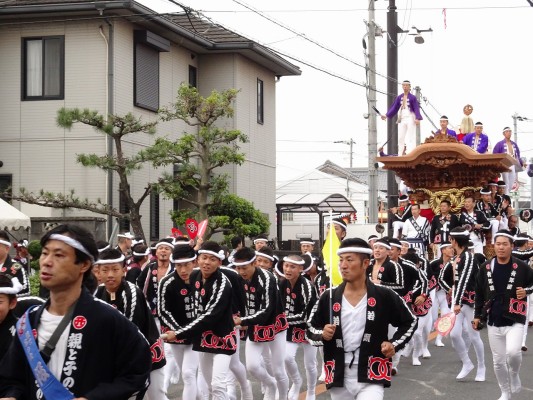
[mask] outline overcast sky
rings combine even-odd
[[[295,58],[289,60],[303,69],[300,77],[283,77],[277,85],[277,182],[294,178],[329,159],[343,166],[349,166],[349,145],[332,143],[339,140],[354,140],[354,166],[368,166],[367,121],[363,116],[367,109],[365,89],[354,83],[365,83],[364,62],[362,39],[366,32],[364,20],[368,20],[367,2],[363,1],[337,0],[328,2],[312,0],[182,0],[183,4],[200,11],[214,21],[249,38]],[[473,104],[473,122],[481,121],[493,145],[502,138],[502,127],[513,126],[512,115],[516,112],[522,116],[533,119],[531,64],[533,29],[533,9],[526,0],[397,0],[399,26],[405,30],[415,26],[420,29],[433,28],[433,33],[424,33],[425,44],[415,44],[412,36],[400,35],[398,80],[409,79],[413,86],[420,86],[427,101],[421,105],[437,126],[440,115],[447,114],[452,125],[459,125],[463,115],[462,110],[465,103]],[[386,68],[387,39],[378,37],[376,41],[378,90],[385,93],[387,89]],[[533,158],[533,122],[518,122],[518,144],[524,157]],[[181,12],[180,7],[167,0],[140,0],[157,12]],[[388,1],[380,0],[375,2],[377,24],[385,30]],[[386,142],[386,123],[378,119],[378,144]],[[378,94],[377,107],[383,114],[387,108],[387,101],[384,94]],[[422,138],[428,137],[433,127],[426,118],[422,123]],[[344,78],[337,78],[307,66],[305,62]],[[242,4],[259,11],[253,12]],[[274,21],[261,17],[261,13]],[[342,58],[331,53],[336,51]]]

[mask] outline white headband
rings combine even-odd
[[[392,247],[396,247],[401,249],[402,248],[401,244],[394,243],[390,243],[391,248]]]
[[[508,238],[512,240],[510,241],[514,241],[515,239],[515,237],[514,236],[507,233],[501,232],[502,233],[497,233],[494,235],[494,239],[499,236],[503,236]]]
[[[346,247],[344,248],[339,248],[337,251],[337,255],[340,255],[346,253],[361,253],[365,254],[372,255],[373,253],[372,249],[368,248],[360,247]]]
[[[234,266],[244,266],[248,265],[252,263],[256,260],[256,256],[254,254],[254,256],[251,260],[240,262],[231,261]]]
[[[179,240],[181,241],[175,241],[173,242],[174,246],[189,245],[189,241],[183,241]]]
[[[2,240],[0,240],[0,244],[2,244],[10,247],[11,245],[12,244],[8,241]]]
[[[171,243],[163,241],[160,241],[162,242],[158,242],[155,246],[155,250],[156,249],[161,246],[167,246],[171,248],[172,250],[174,247],[175,246]]]
[[[263,242],[268,242],[268,239],[262,238],[258,238],[254,240],[253,243],[256,244],[258,242],[265,241]]]
[[[110,245],[111,246],[109,243],[108,245],[100,249],[98,249],[98,252],[101,253],[106,250],[110,249]]]
[[[117,234],[117,237],[120,237],[129,239],[133,240],[134,238],[134,237],[130,232],[126,232],[126,233]]]
[[[95,262],[95,265],[114,264],[117,263],[121,263],[125,260],[125,256],[122,254],[119,258],[113,259],[100,259]]]
[[[268,259],[273,262],[275,261],[274,257],[271,256],[261,252],[257,252],[256,250],[256,257],[263,257]]]
[[[441,249],[448,247],[452,246],[451,245],[451,243],[444,243],[446,244],[442,244],[438,247]]]
[[[198,254],[208,254],[216,257],[220,259],[220,260],[224,260],[225,257],[224,250],[221,250],[217,253],[213,251],[209,250],[204,250],[200,249],[202,250],[198,250]]]
[[[194,257],[190,258],[182,258],[174,259],[171,255],[170,260],[171,261],[169,262],[178,264],[187,263],[193,261],[197,259],[197,255],[195,253]]]
[[[456,232],[450,232],[450,235],[453,236],[461,236],[468,237],[470,236],[470,232],[469,232],[465,230],[466,231]]]
[[[338,225],[342,227],[346,230],[347,229],[347,225],[344,223],[336,220],[332,220],[331,219],[330,224],[332,223]]]
[[[19,281],[16,277],[15,277],[11,279],[11,281],[13,285],[12,287],[0,287],[0,294],[18,294],[23,288],[22,284]]]
[[[373,247],[375,248],[376,246],[380,246],[384,247],[389,250],[391,250],[391,246],[383,242],[376,241],[375,243],[374,241]]]
[[[305,263],[305,261],[303,260],[299,260],[301,261],[291,259],[287,257],[285,257],[284,256],[283,261],[286,262],[298,265],[304,265]]]
[[[314,242],[312,241],[300,241],[300,244],[305,244],[314,245]]]
[[[73,248],[78,250],[85,254],[94,262],[94,258],[86,248],[78,241],[68,236],[60,234],[51,234],[49,239],[52,240],[56,240],[61,241]]]
[[[136,251],[132,252],[133,257],[134,256],[141,257],[146,256],[150,254],[150,249],[149,251],[148,247],[144,253],[134,252]]]

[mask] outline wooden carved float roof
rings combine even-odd
[[[405,156],[397,156],[377,157],[376,161],[383,163],[385,169],[394,171],[405,183],[409,188],[423,188],[434,191],[444,190],[454,188],[485,186],[489,180],[493,180],[502,172],[507,172],[510,166],[515,165],[516,161],[507,154],[479,154],[468,146],[457,142],[455,138],[448,136],[439,135],[429,138],[422,144]]]

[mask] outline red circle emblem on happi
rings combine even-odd
[[[155,277],[157,274],[157,270],[153,270],[152,273]]]
[[[248,286],[246,283],[244,286],[245,291],[246,290],[248,290]]]
[[[333,311],[338,312],[340,311],[341,307],[340,303],[336,302],[337,303],[333,304],[333,308],[332,306]]]
[[[379,270],[381,272],[385,271],[384,270],[384,267],[380,267]]]
[[[73,326],[74,328],[79,330],[83,329],[86,325],[87,323],[87,319],[83,316],[76,316],[73,320]]]
[[[486,267],[487,270],[490,270],[491,266],[490,268],[490,264],[487,264]]]
[[[200,292],[201,296],[204,296],[205,294],[205,290],[203,287]]]
[[[369,298],[368,298],[367,302],[368,306],[373,307],[376,305],[376,301],[375,298],[371,297]]]
[[[6,267],[2,267],[0,270],[0,272],[5,272],[7,270]]]
[[[296,299],[296,294],[294,293],[291,294],[292,299]]]
[[[290,290],[288,287],[286,290],[287,294],[290,294]]]
[[[252,293],[255,293],[255,287],[251,287],[250,290]]]
[[[195,284],[195,286],[198,290],[200,287],[200,283],[198,280]]]
[[[180,294],[184,296],[187,295],[187,289],[181,289]]]
[[[512,267],[513,269],[517,269],[517,267],[518,267],[516,263],[513,263]]]

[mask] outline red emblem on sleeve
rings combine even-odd
[[[513,269],[517,269],[518,265],[515,263],[513,263],[512,267]]]
[[[250,292],[255,293],[255,287],[250,287]]]
[[[340,311],[341,307],[340,303],[336,302],[337,303],[333,304],[333,311],[338,312]]]
[[[73,327],[78,330],[79,330],[83,329],[86,325],[87,323],[87,319],[83,316],[76,316],[73,320]]]
[[[379,270],[381,272],[385,271],[384,270],[384,267],[380,267]]]
[[[184,296],[187,295],[187,289],[181,289],[180,294]]]
[[[203,287],[200,292],[200,295],[203,296],[205,295],[205,290]]]
[[[376,301],[375,298],[371,297],[369,298],[368,298],[367,302],[368,306],[373,307],[376,305]]]
[[[153,270],[152,273],[155,277],[157,274],[157,270]]]
[[[296,294],[294,293],[291,294],[292,299],[296,299]]]

